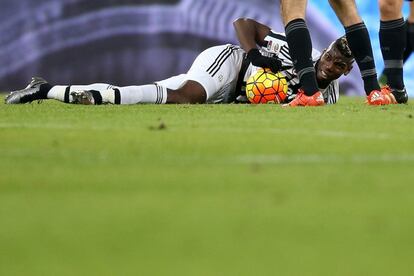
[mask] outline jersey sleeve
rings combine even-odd
[[[336,104],[339,98],[339,81],[337,80],[333,80],[328,86],[323,93],[324,95],[325,102],[328,104]]]
[[[292,60],[290,56],[289,49],[286,39],[286,37],[284,33],[279,33],[272,30],[268,32],[268,35],[263,39],[266,41],[266,45],[261,49],[261,53],[266,56],[279,58],[282,62],[283,67],[286,67],[293,68],[293,64]]]
[[[274,55],[279,56],[282,48],[283,47],[287,48],[286,36],[282,33],[278,33],[272,30],[271,30],[264,39],[266,43],[262,48],[262,51],[264,51],[270,54]]]

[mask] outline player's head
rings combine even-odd
[[[342,75],[347,75],[351,70],[353,66],[354,58],[350,49],[347,41],[345,37],[343,36],[333,42],[328,48],[324,50],[317,64],[316,73],[317,78],[318,82],[329,82],[333,80],[337,79]]]

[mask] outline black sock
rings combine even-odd
[[[407,41],[406,48],[404,52],[403,59],[404,64],[406,61],[410,56],[414,49],[414,23],[409,23],[411,22],[406,21],[406,37]]]
[[[410,44],[412,50],[414,50],[414,22],[407,22],[407,26],[406,26],[408,34],[408,39],[407,44]]]
[[[94,99],[95,105],[101,105],[103,101],[102,96],[100,92],[95,90],[89,90],[89,92],[91,92]]]
[[[40,87],[39,91],[42,96],[43,99],[47,99],[47,95],[49,91],[50,91],[53,86],[51,84],[47,83],[43,84],[41,84]]]
[[[411,22],[406,21],[406,47],[403,54],[403,63],[406,64],[404,63],[408,60],[412,53],[414,49],[414,23],[409,23]],[[382,78],[385,76],[385,72],[383,71],[381,75],[381,79]],[[386,76],[385,79],[386,81]]]
[[[357,24],[345,27],[346,37],[348,41],[351,50],[354,56],[360,70],[362,78],[364,82],[364,88],[367,95],[372,91],[380,89],[377,79],[375,64],[370,39],[367,28],[363,22]]]
[[[303,90],[306,95],[310,96],[319,90],[317,85],[315,69],[313,64],[312,57],[312,44],[310,36],[309,31],[304,20],[302,19],[296,19],[289,22],[285,27],[286,35],[287,42],[289,46],[289,50],[292,60]]]
[[[403,54],[406,44],[406,26],[403,18],[389,21],[380,21],[380,29],[379,34],[381,49],[384,61],[384,73],[387,77],[388,85],[392,88],[401,90],[404,88],[403,75]]]

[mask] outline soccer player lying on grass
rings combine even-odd
[[[6,98],[6,104],[17,104],[31,102],[35,100],[54,99],[67,103],[88,104],[126,104],[149,103],[162,104],[169,103],[178,104],[247,102],[244,89],[246,80],[257,71],[260,67],[269,68],[274,72],[280,71],[286,78],[288,85],[288,95],[285,99],[285,103],[294,99],[300,87],[298,76],[294,70],[286,40],[283,34],[273,32],[269,27],[250,19],[240,18],[233,23],[242,48],[231,44],[212,47],[205,50],[197,57],[188,72],[153,84],[137,86],[119,87],[107,84],[98,83],[89,85],[52,85],[40,78],[33,78],[32,82],[23,90],[11,92]],[[345,38],[341,37],[332,43],[321,55],[317,50],[313,50],[312,56],[317,75],[318,85],[326,103],[333,104],[338,100],[339,94],[338,78],[342,75],[347,75],[352,68],[353,57]]]

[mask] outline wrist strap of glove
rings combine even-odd
[[[261,56],[262,56],[259,50],[260,49],[254,48],[250,50],[247,54],[247,58],[251,61],[252,61]]]

